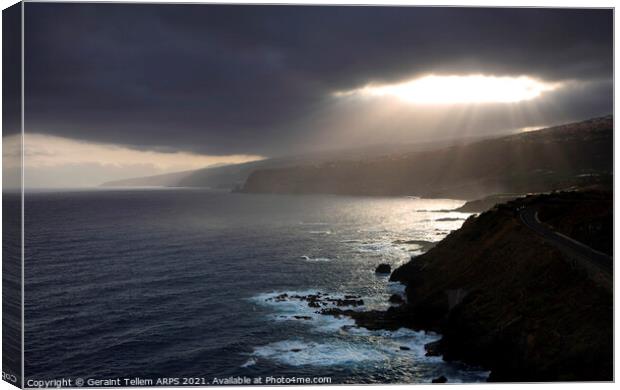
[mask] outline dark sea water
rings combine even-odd
[[[396,267],[420,252],[420,245],[403,242],[411,240],[437,241],[461,225],[468,214],[436,211],[459,207],[463,201],[329,196],[252,195],[173,189],[167,190],[86,191],[80,192],[28,193],[25,204],[25,293],[25,379],[200,377],[211,383],[212,379],[239,376],[331,377],[332,383],[399,383],[426,382],[443,374],[451,381],[483,381],[487,374],[455,363],[444,363],[440,357],[425,357],[423,345],[440,337],[435,334],[402,329],[396,332],[367,330],[354,327],[352,321],[317,314],[302,301],[268,302],[274,295],[319,292],[337,297],[347,294],[361,294],[366,304],[358,310],[388,307],[387,298],[404,287],[374,273],[375,266],[384,261]],[[311,319],[295,319],[295,315]]]

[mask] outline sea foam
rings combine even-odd
[[[306,365],[315,366],[335,366],[355,364],[370,362],[385,361],[388,357],[380,351],[371,347],[353,343],[336,341],[328,343],[308,342],[301,340],[284,340],[255,348],[253,355],[260,358],[264,358],[284,364],[295,366],[302,366]]]
[[[333,260],[331,258],[323,257],[312,257],[305,255],[304,255],[300,257],[302,260],[309,262],[329,262]]]
[[[249,360],[241,366],[248,367],[258,364],[264,359],[281,364],[295,367],[302,366],[329,367],[344,366],[375,367],[379,364],[410,364],[414,362],[435,367],[432,372],[441,372],[452,382],[458,382],[465,378],[471,381],[484,381],[488,376],[488,372],[455,366],[443,361],[440,356],[426,356],[425,345],[440,339],[441,335],[433,332],[419,331],[403,328],[396,330],[370,330],[356,325],[354,320],[345,316],[338,317],[320,314],[321,308],[338,307],[333,303],[325,299],[344,299],[346,294],[319,292],[315,290],[281,291],[259,294],[249,299],[259,304],[273,308],[273,313],[269,316],[277,321],[294,321],[308,325],[310,331],[303,338],[299,337],[277,341],[254,347]],[[319,296],[320,302],[327,302],[325,306],[318,308],[308,306],[308,301],[295,297],[305,297],[309,295]],[[386,287],[386,292],[404,294],[405,286],[396,282],[389,282]],[[366,310],[367,305],[355,307],[342,307],[343,309]],[[361,296],[365,303],[373,299]],[[313,333],[318,334],[316,339],[312,337]],[[428,382],[434,377],[427,377]]]

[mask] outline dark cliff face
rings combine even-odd
[[[454,210],[455,211],[463,212],[468,213],[478,213],[489,210],[496,205],[510,201],[525,195],[521,194],[497,194],[485,197],[481,199],[472,200],[467,202],[462,206]]]
[[[572,201],[556,202],[551,202],[540,210],[540,219],[558,231],[597,250],[609,255],[613,255],[613,199],[608,192],[590,192],[584,194],[574,193]]]
[[[548,129],[450,147],[433,151],[393,155],[386,157],[353,161],[336,161],[313,165],[290,167],[279,169],[260,169],[253,172],[248,178],[243,188],[243,192],[274,193],[321,193],[367,195],[415,195],[427,197],[448,197],[472,199],[495,193],[509,192],[516,193],[539,192],[561,188],[571,185],[610,180],[613,163],[613,125],[611,116]]]
[[[521,223],[515,210],[521,204],[519,200],[468,219],[461,229],[454,232],[427,253],[414,259],[393,272],[392,279],[406,283],[408,303],[400,315],[410,327],[437,330],[444,335],[439,347],[446,360],[460,360],[491,369],[490,381],[608,381],[613,379],[613,296],[595,276],[587,274],[569,260],[564,254]],[[580,204],[580,201],[568,199],[566,203]],[[535,198],[528,201],[546,203]]]

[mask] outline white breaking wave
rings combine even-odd
[[[248,367],[259,363],[263,359],[291,366],[314,366],[318,367],[335,366],[374,366],[385,363],[390,364],[398,362],[428,364],[444,368],[439,369],[448,378],[449,382],[460,382],[462,377],[467,377],[469,381],[484,381],[490,373],[483,371],[453,369],[439,356],[426,356],[425,344],[441,339],[440,335],[433,332],[418,331],[402,328],[394,331],[386,330],[370,330],[356,326],[355,321],[349,317],[343,316],[339,318],[329,315],[319,314],[322,308],[337,307],[335,303],[325,299],[344,299],[346,294],[321,293],[315,290],[299,291],[271,292],[258,295],[250,299],[258,304],[270,307],[275,311],[270,317],[278,321],[295,321],[308,324],[311,333],[321,333],[320,341],[313,341],[302,338],[287,339],[255,347],[250,358],[242,367]],[[389,282],[386,286],[386,292],[404,294],[405,286],[396,282]],[[317,294],[322,305],[318,308],[309,306],[307,301],[295,297],[302,297]],[[373,299],[362,296],[365,305],[356,307],[346,306],[341,309],[365,310]]]
[[[279,341],[255,348],[252,356],[266,359],[293,366],[335,366],[365,364],[379,362],[385,362],[395,359],[406,359],[429,363],[443,364],[441,357],[431,357],[425,356],[424,344],[438,340],[440,336],[430,332],[419,332],[406,329],[400,329],[396,331],[370,331],[363,328],[349,327],[349,339],[327,339],[323,342],[317,342],[295,339]]]
[[[307,233],[312,234],[320,234],[329,235],[333,233],[329,230],[314,230]]]
[[[357,250],[362,253],[375,252],[381,252],[388,251],[392,249],[394,249],[394,247],[391,243],[385,242],[374,242],[372,243],[365,243],[358,246]]]
[[[243,364],[240,367],[244,368],[252,366],[256,364],[256,360],[254,358],[250,358]]]
[[[312,331],[322,333],[332,333],[337,332],[344,328],[355,326],[355,321],[348,317],[343,317],[337,318],[334,316],[317,313],[324,308],[332,308],[337,307],[335,303],[327,301],[319,308],[309,306],[307,301],[291,298],[289,297],[298,296],[304,296],[316,294],[316,291],[287,291],[285,292],[276,292],[260,294],[251,299],[256,303],[273,308],[274,312],[270,317],[276,321],[299,321],[310,324]],[[322,294],[323,298],[344,299],[344,294]],[[364,310],[364,305],[355,307],[347,306],[342,309]],[[283,294],[287,294],[289,298],[279,301],[275,298]]]
[[[253,356],[267,359],[292,366],[302,366],[306,365],[315,366],[335,366],[364,363],[369,362],[386,361],[390,358],[378,350],[369,346],[345,342],[334,342],[328,343],[306,342],[299,340],[284,340],[255,348]]]
[[[305,256],[301,256],[300,258],[308,262],[328,262],[332,261],[332,259],[324,257],[320,257],[314,258],[304,255]]]

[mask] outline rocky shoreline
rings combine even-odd
[[[461,229],[453,232],[436,246],[391,273],[390,280],[406,284],[406,297],[386,310],[361,311],[355,309],[357,296],[336,303],[336,307],[323,308],[319,297],[306,297],[310,305],[315,301],[320,314],[352,318],[358,326],[373,330],[395,330],[403,327],[440,333],[443,339],[425,346],[428,356],[442,356],[445,361],[460,361],[492,371],[488,381],[613,381],[613,296],[581,269],[573,267],[563,258],[564,254],[523,226],[513,210],[518,210],[524,200],[519,199],[468,219]],[[582,193],[576,198],[568,193],[558,195],[564,203],[589,196]],[[546,202],[545,198],[528,197],[528,202]]]

